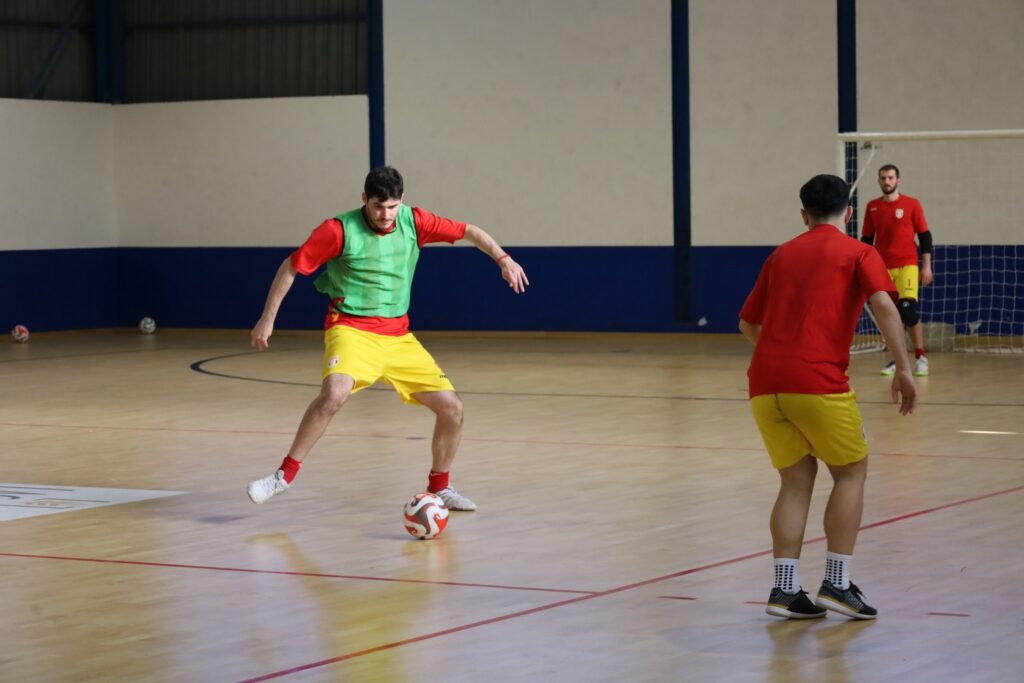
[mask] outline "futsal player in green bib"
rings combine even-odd
[[[247,493],[254,503],[260,504],[290,488],[303,462],[332,419],[351,395],[382,379],[392,385],[405,403],[427,406],[436,415],[427,490],[441,497],[450,510],[476,510],[476,503],[458,492],[449,482],[450,469],[461,438],[464,406],[443,370],[409,330],[408,312],[413,276],[421,248],[428,243],[466,240],[491,257],[514,293],[523,293],[529,282],[523,269],[484,229],[403,204],[404,180],[397,170],[384,166],[372,170],[365,179],[362,206],[321,222],[304,243],[281,264],[273,281],[262,314],[251,333],[251,346],[266,350],[273,332],[276,315],[297,274],[308,275],[326,265],[324,272],[315,280],[315,287],[330,299],[326,321],[321,391],[307,408],[286,457],[274,472],[249,484]]]

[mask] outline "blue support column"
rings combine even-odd
[[[370,164],[371,168],[385,164],[385,125],[384,102],[384,64],[383,41],[383,0],[367,0],[367,91],[369,103],[369,126]]]
[[[671,0],[672,81],[673,178],[674,231],[675,311],[675,322],[685,323],[693,321],[693,277],[691,261],[691,188],[690,146],[689,46],[688,0]]]
[[[838,89],[838,121],[839,133],[857,131],[857,62],[856,39],[856,0],[837,0]]]
[[[124,96],[124,39],[122,9],[122,0],[94,0],[95,41],[94,50],[95,79],[94,84],[94,99],[99,102],[122,103]]]
[[[857,61],[856,38],[856,0],[837,0],[837,51],[838,129],[840,133],[857,131]],[[847,160],[845,179],[853,185],[858,175],[856,148],[855,143],[846,143]],[[850,201],[855,212],[846,227],[847,233],[854,237],[858,235],[859,217],[858,197],[856,191]]]

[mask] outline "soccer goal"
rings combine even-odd
[[[892,163],[900,169],[901,193],[920,199],[934,240],[932,263],[935,283],[920,290],[920,309],[927,349],[937,351],[962,351],[1024,354],[1024,130],[991,130],[981,131],[846,133],[839,134],[837,167],[853,188],[854,215],[846,231],[851,235],[860,238],[859,210],[880,193],[876,180],[879,166]],[[884,343],[867,305],[859,320],[851,353],[883,350]]]

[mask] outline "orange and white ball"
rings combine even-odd
[[[418,539],[433,539],[440,535],[444,530],[448,521],[449,511],[441,498],[431,493],[420,493],[413,497],[404,507],[404,525],[407,532]]]
[[[23,325],[17,325],[11,330],[11,334],[14,340],[19,343],[24,343],[28,341],[30,337],[30,333],[27,327]]]

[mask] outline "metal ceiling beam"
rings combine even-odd
[[[49,81],[60,57],[67,45],[85,6],[86,0],[78,0],[69,11],[64,20],[58,33],[42,61],[39,68],[26,89],[24,97],[28,99],[37,99],[45,88]]]

